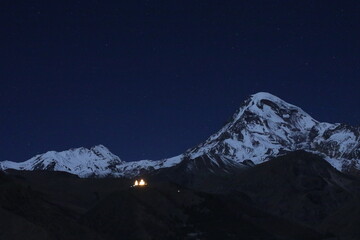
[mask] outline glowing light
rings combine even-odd
[[[148,184],[142,179],[141,178],[139,182],[139,180],[135,180],[135,182],[133,186],[145,186]]]
[[[141,179],[139,183],[140,186],[142,186],[146,185],[145,181],[142,179]]]

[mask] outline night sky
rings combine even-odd
[[[360,1],[223,1],[196,0],[190,1],[61,1],[5,0],[0,2],[0,144],[0,160],[22,161],[49,150],[64,150],[75,147],[103,144],[124,160],[157,159],[174,156],[199,143],[218,130],[231,116],[249,95],[261,91],[266,91],[302,108],[319,121],[342,122],[359,126],[360,112]]]

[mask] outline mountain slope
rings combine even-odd
[[[259,207],[279,216],[311,225],[320,223],[327,217],[332,215],[346,204],[356,199],[360,192],[360,183],[358,179],[342,173],[338,171],[320,157],[314,154],[303,151],[296,151],[282,156],[278,157],[249,169],[236,177],[229,184],[229,189],[233,189],[247,194],[251,201]]]
[[[295,239],[299,240],[310,239],[328,239],[323,234],[311,228],[278,217],[258,209],[250,204],[239,195],[222,195],[200,192],[167,182],[148,179],[149,185],[143,188],[137,188],[129,187],[132,181],[121,178],[88,178],[82,179],[72,175],[61,172],[47,171],[19,171],[13,170],[6,173],[0,173],[0,239],[9,239],[13,240],[24,239],[52,240],[87,239],[109,240],[114,239],[137,239],[141,240],[158,239],[259,239],[267,240],[284,239]]]
[[[83,217],[84,222],[92,229],[103,232],[107,239],[121,239],[124,235],[129,239],[253,239],[324,239],[322,234],[300,224],[295,224],[257,209],[249,205],[236,195],[218,195],[198,192],[165,182],[153,182],[151,186],[141,189],[133,188],[126,191],[117,191],[102,200]]]
[[[227,175],[203,171],[197,172],[186,170],[189,162],[185,161],[171,168],[158,170],[151,178],[161,181],[168,181],[200,191],[241,197],[248,204],[273,215],[289,221],[299,223],[317,230],[329,236],[329,239],[359,239],[358,222],[360,187],[359,178],[339,172],[321,157],[315,154],[300,150],[288,153],[252,167],[244,168],[240,171],[231,173]],[[201,157],[197,157],[194,161],[199,161]]]

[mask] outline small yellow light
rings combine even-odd
[[[139,183],[140,186],[142,186],[146,185],[145,181],[142,179],[141,179]]]

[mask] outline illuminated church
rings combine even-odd
[[[137,187],[140,186],[145,186],[148,184],[142,179],[141,178],[139,182],[139,180],[135,180],[135,182],[133,186]]]

